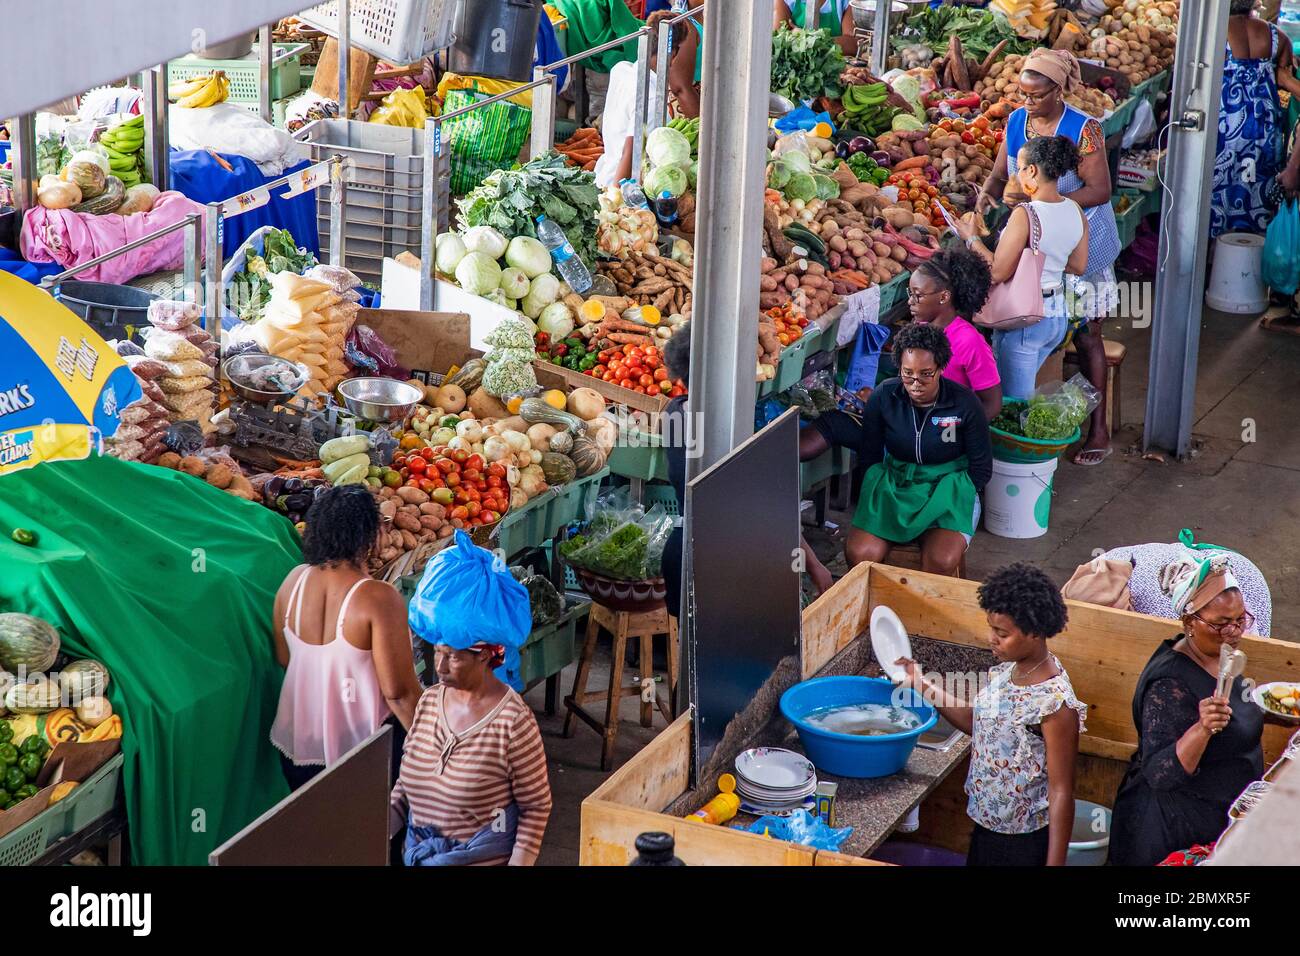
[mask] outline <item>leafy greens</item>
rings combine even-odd
[[[300,274],[319,263],[316,257],[306,249],[298,247],[291,233],[286,230],[272,229],[264,236],[262,255],[249,252],[246,256],[244,269],[234,275],[226,294],[227,308],[244,322],[255,322],[260,320],[271,297],[269,275],[286,271]]]
[[[837,100],[844,91],[839,79],[846,66],[843,53],[828,30],[809,31],[788,28],[783,25],[772,34],[771,90],[795,102],[824,96]]]
[[[891,37],[891,46],[897,51],[918,43],[925,44],[938,53],[948,45],[950,35],[957,34],[965,54],[982,61],[1003,40],[1008,41],[1007,54],[1027,54],[1036,44],[1019,37],[1004,19],[990,11],[946,5],[925,9],[910,15],[905,27],[901,32]]]

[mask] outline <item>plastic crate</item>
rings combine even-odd
[[[280,129],[285,129],[287,125],[287,110],[289,105],[301,95],[300,91],[280,99],[273,100],[271,104],[272,110],[272,125]],[[260,100],[248,101],[232,98],[228,101],[242,107],[252,113],[260,115]]]
[[[806,495],[816,486],[834,477],[851,474],[855,458],[850,450],[840,447],[833,447],[817,458],[800,464],[801,484],[801,494]]]
[[[256,104],[260,99],[261,73],[260,53],[255,51],[242,58],[231,60],[214,60],[186,57],[168,62],[168,84],[184,81],[219,70],[224,72],[230,84],[229,99],[233,101],[252,102]],[[270,94],[273,101],[292,96],[302,90],[300,56],[311,48],[309,43],[276,43],[271,67],[270,82]]]
[[[350,44],[383,59],[399,64],[410,64],[429,54],[451,45],[460,0],[350,0]],[[338,4],[333,0],[328,0],[299,13],[299,19],[333,36],[338,36]]]
[[[1127,197],[1130,201],[1130,205],[1122,212],[1116,207],[1115,213],[1121,247],[1126,248],[1130,245],[1135,237],[1138,225],[1146,213],[1146,193],[1138,190],[1126,190],[1115,193],[1112,199],[1112,206],[1120,197]]]
[[[530,547],[539,547],[573,521],[584,516],[598,495],[601,481],[610,473],[606,468],[595,474],[568,484],[552,492],[548,492],[534,499],[524,508],[507,513],[503,519],[493,546],[501,549],[508,558]]]
[[[880,295],[879,314],[883,319],[887,312],[906,298],[907,287],[910,280],[910,273],[905,271],[892,279],[881,287]]]
[[[668,480],[667,457],[662,445],[661,436],[637,430],[626,438],[635,439],[625,444],[621,442],[613,448],[608,458],[608,466],[610,473],[618,476],[646,481]]]
[[[58,841],[73,835],[113,809],[125,756],[119,752],[61,800],[0,839],[0,867],[27,865],[39,857]]]
[[[580,621],[588,615],[591,601],[587,598],[565,595],[567,608],[558,622],[535,628],[520,650],[520,665],[521,679],[527,688],[560,672],[575,660],[577,655],[577,627]]]
[[[760,399],[783,392],[794,386],[804,377],[803,370],[808,357],[818,352],[822,336],[821,329],[811,323],[801,338],[782,350],[775,378],[759,384],[756,394]]]
[[[671,484],[652,484],[644,486],[642,494],[642,504],[647,510],[657,504],[662,505],[666,512],[671,515],[676,516],[680,515],[679,504],[675,490]]]

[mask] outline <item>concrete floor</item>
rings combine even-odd
[[[1057,473],[1048,535],[1032,540],[1003,539],[981,531],[968,556],[968,576],[978,579],[1005,563],[1020,559],[1037,564],[1062,583],[1098,549],[1149,542],[1172,542],[1181,528],[1192,527],[1199,539],[1239,549],[1262,569],[1273,592],[1273,637],[1300,640],[1300,428],[1300,336],[1259,329],[1258,319],[1207,311],[1203,318],[1196,406],[1195,453],[1184,463],[1145,460],[1140,453],[1151,332],[1120,321],[1108,321],[1104,334],[1129,346],[1121,381],[1121,403],[1127,428],[1115,437],[1115,453],[1100,467],[1082,468],[1064,459]],[[561,737],[562,715],[544,717],[542,687],[527,695],[538,714],[549,759],[554,806],[539,863],[572,866],[578,859],[580,802],[608,776],[599,769],[600,738],[581,723],[570,740]],[[664,726],[660,717],[651,731],[638,726],[636,700],[624,700],[617,755],[620,765]],[[844,572],[838,531],[810,533],[809,540],[836,574]],[[571,690],[574,667],[563,674],[561,696]],[[594,679],[607,680],[608,651],[604,655]],[[846,528],[851,515],[831,513],[828,520]],[[1255,441],[1242,440],[1252,421]]]

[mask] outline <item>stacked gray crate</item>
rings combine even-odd
[[[321,161],[338,153],[353,160],[347,182],[345,237],[345,265],[363,280],[379,284],[383,259],[407,251],[419,256],[422,235],[424,130],[360,122],[329,119],[316,121],[294,135],[310,148],[312,161]],[[318,224],[323,260],[329,255],[330,189],[324,186],[318,190]],[[439,232],[447,230],[449,221],[450,156],[446,151],[440,159],[439,184],[443,197],[440,201]]]

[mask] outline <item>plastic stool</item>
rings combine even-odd
[[[1261,314],[1268,306],[1267,289],[1261,277],[1264,236],[1247,233],[1225,233],[1217,238],[1212,272],[1205,296],[1205,304],[1215,310],[1237,314]]]

